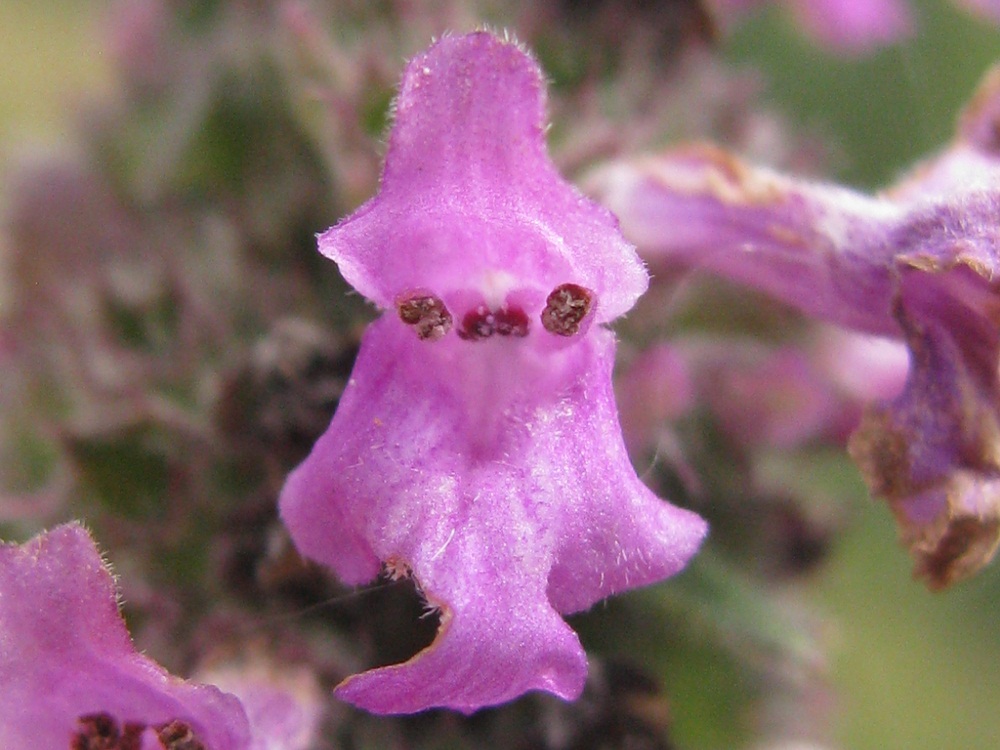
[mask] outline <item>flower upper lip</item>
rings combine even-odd
[[[597,323],[609,322],[628,310],[647,287],[647,275],[633,248],[624,240],[612,215],[562,179],[546,152],[544,138],[544,88],[539,68],[514,44],[494,43],[491,34],[481,32],[460,38],[446,38],[408,65],[397,100],[380,192],[356,211],[319,237],[320,251],[337,262],[343,276],[353,287],[383,309],[392,309],[399,294],[426,288],[446,301],[455,290],[477,290],[491,309],[513,288],[538,290],[542,299],[560,284],[576,283],[592,291],[601,301],[595,313]],[[460,61],[452,51],[459,45],[477,50]]]

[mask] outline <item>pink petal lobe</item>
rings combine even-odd
[[[941,589],[976,573],[993,558],[1000,540],[1000,388],[997,373],[1000,345],[995,323],[975,308],[980,305],[993,307],[981,277],[960,265],[925,279],[919,271],[908,270],[903,273],[899,317],[911,355],[910,373],[903,393],[888,403],[870,408],[849,446],[873,492],[885,498],[897,519],[903,540],[915,558],[915,572],[931,589]]]
[[[174,677],[134,649],[118,609],[114,581],[86,531],[72,523],[39,536],[23,545],[0,545],[0,696],[0,747],[67,748],[83,717],[106,714],[118,723],[133,722],[151,727],[182,720],[210,750],[244,750],[251,745],[247,720],[238,699],[211,686],[194,684]]]
[[[607,166],[593,177],[591,187],[620,218],[625,232],[652,266],[679,264],[704,268],[763,291],[807,313],[868,333],[885,335],[899,332],[891,316],[891,275],[888,269],[892,250],[885,242],[885,233],[903,218],[903,211],[892,202],[869,197],[836,186],[799,180],[764,168],[756,168],[723,151],[708,146],[693,146]]]
[[[544,338],[502,339],[471,344],[454,337],[428,345],[392,316],[370,326],[352,377],[328,432],[289,479],[281,499],[282,515],[301,551],[341,572],[366,570],[374,577],[379,559],[410,570],[430,603],[443,609],[443,624],[434,645],[408,662],[348,679],[337,694],[373,712],[398,713],[441,705],[465,711],[506,701],[530,689],[544,689],[566,698],[578,696],[585,674],[585,657],[576,639],[557,613],[578,611],[617,591],[657,581],[679,570],[696,550],[706,530],[702,519],[657,499],[635,476],[622,442],[609,379],[615,341],[609,332],[595,329],[576,345],[552,351]],[[367,538],[368,550],[332,542]]]
[[[544,690],[565,699],[579,698],[587,674],[586,656],[575,634],[545,600],[543,584],[532,572],[519,569],[517,556],[495,554],[496,544],[487,544],[483,535],[505,531],[484,526],[455,540],[442,569],[418,578],[431,603],[442,597],[442,623],[435,642],[405,663],[373,670],[347,678],[335,691],[336,697],[378,714],[412,713],[437,705],[470,714],[484,706],[507,702],[531,690]]]
[[[544,148],[544,86],[538,66],[521,48],[485,32],[459,37],[446,37],[408,64],[399,93],[380,192],[359,210],[320,237],[320,251],[337,262],[347,282],[382,308],[392,308],[400,294],[427,288],[443,300],[472,289],[490,300],[516,288],[534,289],[544,297],[557,285],[571,281],[594,291],[598,299],[596,320],[611,320],[628,310],[646,287],[646,271],[623,239],[611,214],[582,195],[560,177]]]

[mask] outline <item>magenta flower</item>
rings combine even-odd
[[[687,149],[609,167],[595,178],[594,187],[619,214],[623,227],[651,263],[681,263],[702,267],[762,290],[807,313],[859,331],[904,339],[910,349],[910,369],[904,392],[888,404],[870,409],[849,446],[874,493],[887,498],[916,561],[916,573],[937,589],[974,573],[991,559],[1000,538],[1000,330],[998,326],[1000,263],[1000,70],[993,71],[962,120],[960,136],[952,148],[887,193],[873,197],[830,185],[817,184],[751,167],[719,151],[706,148]]]
[[[86,531],[71,523],[20,545],[0,545],[0,748],[150,750],[154,748],[203,750],[245,750],[250,747],[250,730],[239,700],[212,687],[179,680],[134,649],[118,609],[114,580]]]
[[[706,530],[702,519],[656,498],[636,477],[623,446],[611,385],[615,338],[602,325],[627,311],[647,286],[646,272],[609,214],[562,181],[545,153],[543,134],[544,95],[540,72],[529,56],[514,44],[483,32],[441,40],[405,69],[379,195],[320,237],[320,250],[337,262],[346,280],[381,308],[391,310],[368,329],[351,379],[328,431],[285,485],[281,513],[302,553],[330,566],[349,585],[370,581],[384,565],[392,576],[413,575],[429,604],[442,613],[435,643],[405,663],[347,678],[335,694],[374,713],[406,713],[437,706],[469,712],[539,689],[572,699],[582,690],[587,664],[578,639],[559,615],[580,611],[612,593],[658,581],[678,571],[695,552]]]

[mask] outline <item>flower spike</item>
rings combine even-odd
[[[577,637],[559,615],[580,611],[612,593],[658,581],[682,569],[706,533],[702,519],[655,497],[637,478],[625,450],[611,386],[615,339],[602,325],[628,310],[647,285],[647,274],[611,215],[561,179],[545,153],[543,134],[544,93],[539,68],[519,46],[481,32],[443,39],[409,64],[403,78],[379,194],[320,238],[320,250],[337,262],[347,281],[387,312],[367,330],[352,376],[328,431],[287,481],[281,497],[281,514],[301,552],[333,568],[345,583],[360,584],[376,578],[383,563],[414,576],[429,604],[442,612],[436,641],[407,662],[351,676],[337,688],[337,696],[374,713],[410,713],[437,706],[469,713],[541,689],[569,699],[581,694],[587,662]]]

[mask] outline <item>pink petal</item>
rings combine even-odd
[[[612,216],[559,177],[544,148],[544,90],[538,66],[520,47],[484,32],[458,37],[445,37],[407,66],[398,98],[380,193],[320,238],[320,251],[337,262],[347,282],[382,308],[392,308],[401,293],[427,289],[446,301],[470,291],[498,304],[510,289],[532,289],[543,298],[557,285],[572,281],[597,293],[596,321],[609,321],[629,309],[646,287],[646,274],[631,248],[623,241]]]
[[[69,523],[21,545],[0,545],[0,696],[0,748],[68,748],[80,718],[105,713],[119,723],[134,722],[153,727],[176,720],[184,722],[211,750],[245,750],[251,742],[246,717],[237,699],[211,686],[190,683],[172,676],[155,663],[134,650],[118,608],[114,580],[86,531],[78,525]]]
[[[367,333],[353,375],[329,430],[303,465],[290,476],[281,500],[282,515],[300,549],[354,583],[376,575],[379,559],[411,570],[430,603],[443,609],[443,624],[434,645],[410,661],[347,680],[337,695],[379,713],[411,712],[435,705],[467,711],[506,701],[530,689],[544,689],[566,698],[578,696],[585,676],[585,657],[575,637],[557,613],[578,611],[617,591],[657,581],[679,570],[696,550],[706,530],[700,518],[657,499],[635,476],[622,442],[609,379],[614,347],[612,334],[596,329],[576,345],[553,352],[536,339],[502,339],[470,344],[454,337],[430,344],[420,340],[394,317],[378,320]]]

